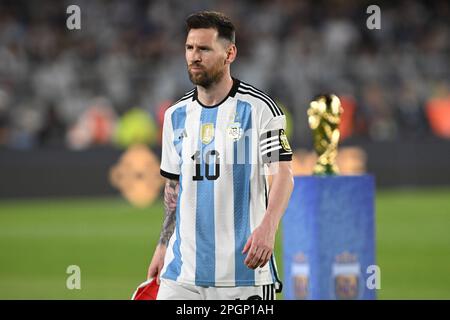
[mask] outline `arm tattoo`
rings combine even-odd
[[[164,194],[164,206],[165,216],[160,236],[159,243],[167,246],[170,238],[173,233],[175,227],[176,217],[176,213],[175,215],[176,210],[178,194],[179,190],[179,182],[174,180],[168,180],[165,185]]]

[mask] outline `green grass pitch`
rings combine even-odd
[[[0,299],[129,299],[136,286],[145,279],[148,265],[158,238],[163,212],[161,201],[146,209],[133,208],[120,198],[46,200],[1,200],[0,205]],[[377,191],[376,206],[377,263],[381,269],[381,290],[377,292],[378,299],[450,299],[450,189],[438,189],[388,190]],[[67,275],[66,270],[69,265],[78,265],[81,269],[81,290],[70,290],[66,288]],[[281,242],[278,236],[276,253],[280,271],[282,271],[281,260]]]

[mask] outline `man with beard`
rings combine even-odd
[[[158,299],[275,299],[275,292],[281,290],[273,252],[276,232],[293,188],[293,180],[290,161],[292,153],[284,131],[286,122],[283,112],[268,95],[250,85],[231,77],[230,66],[236,57],[235,28],[228,18],[221,13],[204,11],[190,15],[187,19],[187,34],[185,53],[189,77],[196,86],[166,111],[163,128],[163,143],[160,172],[167,180],[164,192],[165,217],[160,238],[148,271],[148,278],[156,277],[160,283]],[[269,193],[267,174],[273,175]]]

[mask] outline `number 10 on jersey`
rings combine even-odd
[[[193,181],[199,181],[204,180],[205,176],[207,180],[217,180],[220,175],[220,161],[219,152],[216,150],[210,150],[206,152],[204,162],[201,158],[201,154],[200,151],[196,151],[190,158],[194,161],[195,167],[195,174],[193,177]],[[213,175],[210,174],[210,165],[214,165],[215,169]],[[204,171],[205,175],[203,176],[201,174],[201,166],[204,165]]]

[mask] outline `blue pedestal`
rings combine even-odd
[[[375,265],[374,203],[375,187],[373,176],[369,175],[361,176],[305,176],[295,177],[295,186],[287,209],[283,219],[283,239],[284,295],[285,299],[375,299],[375,289],[366,286],[367,278],[373,274],[366,269],[371,265]]]

